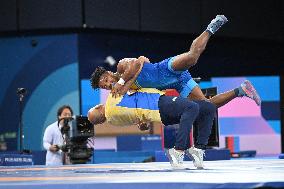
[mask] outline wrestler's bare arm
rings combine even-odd
[[[117,83],[116,83],[111,92],[114,97],[125,94],[130,88],[137,78],[143,66],[143,64],[137,59],[133,59],[129,61],[120,61],[117,67],[117,73],[121,76],[122,80],[121,80]]]
[[[138,59],[141,63],[145,63],[146,61],[146,63],[150,63],[150,61],[147,57],[143,56],[139,56]]]
[[[122,79],[126,82],[127,82],[135,76],[137,72],[139,72],[141,66],[141,62],[137,59],[133,59],[129,61],[122,61],[122,60],[118,63],[117,67],[117,71],[121,76]]]

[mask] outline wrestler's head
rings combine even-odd
[[[105,106],[103,104],[99,104],[92,108],[88,111],[88,119],[91,123],[95,125],[98,124],[104,123],[106,121],[105,112]]]
[[[92,74],[90,80],[92,88],[95,89],[100,88],[110,90],[112,89],[113,84],[117,82],[118,80],[118,78],[114,76],[114,73],[110,71],[108,71],[102,67],[97,67],[93,73]]]

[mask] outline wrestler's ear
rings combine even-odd
[[[95,111],[95,109],[97,108],[93,107],[88,111],[87,116],[89,121],[93,124],[94,124],[94,121],[95,115],[93,111]]]
[[[94,108],[95,109],[99,109],[100,106],[103,106],[103,104],[99,104],[95,106],[89,110],[89,111]]]
[[[115,74],[113,72],[109,71],[105,72],[107,73],[107,76],[113,76]]]

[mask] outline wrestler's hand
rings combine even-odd
[[[138,128],[142,131],[149,130],[150,129],[149,124],[144,122],[141,122],[137,124]]]
[[[136,58],[124,58],[120,60],[119,59],[119,63],[127,62],[131,62],[139,60]]]
[[[149,64],[150,61],[147,57],[143,56],[139,56],[138,60],[143,63],[146,62],[148,62]]]
[[[121,85],[117,83],[113,86],[113,87],[111,91],[112,95],[112,97],[116,97],[115,98],[121,95],[121,92],[123,88],[123,85]]]
[[[111,92],[113,97],[117,98],[115,97],[119,96],[122,96],[126,94],[129,89],[127,86],[123,85],[123,86],[119,84],[117,85],[119,85],[118,88],[115,88],[115,84]]]
[[[123,86],[124,87],[120,90],[122,91],[119,91],[119,95],[123,95],[122,96],[126,94],[129,89],[127,87]]]

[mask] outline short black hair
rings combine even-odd
[[[72,117],[73,116],[73,112],[72,108],[68,105],[64,105],[60,107],[57,112],[57,117],[59,117],[62,113],[64,109],[69,109],[71,113]]]
[[[107,70],[104,68],[99,66],[99,68],[98,66],[92,74],[90,80],[91,85],[93,89],[95,89],[99,88],[99,82],[100,78]]]

